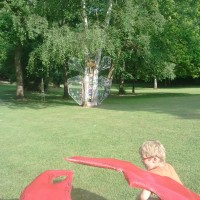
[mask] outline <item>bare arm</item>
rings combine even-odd
[[[151,192],[147,190],[142,190],[137,197],[136,200],[148,200],[151,194]]]

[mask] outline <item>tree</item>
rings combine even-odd
[[[12,63],[9,63],[11,55],[12,56],[13,56],[12,54],[12,50],[11,46],[12,47],[7,40],[4,40],[0,35],[0,79],[5,80],[9,80],[7,79],[11,80],[12,79],[13,81],[13,72],[11,68],[12,68]]]
[[[31,39],[35,39],[40,35],[44,33],[47,27],[47,21],[43,18],[32,13],[31,10],[32,5],[31,1],[21,0],[14,0],[10,1],[8,0],[4,0],[1,5],[1,24],[0,22],[2,32],[1,33],[1,37],[9,41],[9,42],[14,48],[14,60],[16,72],[16,97],[20,99],[24,99],[24,93],[23,76],[21,60],[23,49],[26,43]]]
[[[159,33],[163,31],[163,27],[165,23],[165,19],[159,10],[159,4],[157,0],[152,0],[149,2],[133,0],[127,0],[115,15],[115,19],[112,24],[113,27],[118,36],[116,41],[117,41],[120,36],[120,42],[116,42],[117,45],[118,53],[115,54],[115,59],[117,59],[119,64],[115,66],[119,66],[119,69],[115,70],[119,72],[119,80],[123,80],[124,76],[130,79],[131,78],[133,82],[133,88],[132,90],[134,94],[134,83],[139,77],[141,78],[140,72],[144,72],[143,75],[146,73],[144,71],[146,67],[149,67],[153,60],[161,59],[159,54],[154,54],[151,45],[155,37],[159,35]],[[120,92],[124,92],[122,88]]]
[[[45,38],[43,42],[38,45],[31,54],[29,62],[29,72],[34,73],[34,71],[38,71],[37,67],[42,68],[47,72],[50,72],[51,70],[55,71],[56,70],[63,74],[64,94],[64,98],[68,97],[67,77],[69,73],[68,64],[68,60],[70,56],[74,53],[78,47],[78,40],[76,30],[80,23],[80,0],[74,1],[70,1],[60,0],[56,1],[50,0],[43,0],[41,1],[36,1],[35,5],[35,9],[38,14],[48,19],[49,27],[45,34]]]
[[[160,8],[162,13],[168,21],[165,26],[165,30],[161,38],[163,45],[167,51],[166,53],[167,57],[167,62],[175,63],[175,72],[178,77],[185,77],[192,76],[193,78],[197,78],[200,76],[199,72],[200,72],[199,62],[200,48],[199,42],[200,38],[199,29],[199,23],[198,23],[200,15],[199,9],[200,3],[199,1],[184,1],[180,2],[172,1],[166,1],[165,3],[161,3]]]
[[[170,79],[168,80],[175,78],[175,76],[182,77],[190,76],[195,77],[199,76],[199,30],[198,19],[199,13],[199,1],[184,1],[180,3],[172,0],[161,2],[152,0],[151,4],[148,2],[130,0],[119,6],[121,7],[116,14],[114,11],[114,19],[112,25],[113,44],[117,44],[115,50],[114,58],[117,62],[115,71],[120,81],[125,78],[133,80],[133,86],[136,79],[142,79],[146,81],[150,81],[154,80],[157,85],[157,80]]]
[[[86,1],[82,0],[82,11],[84,30],[85,36],[83,41],[84,47],[84,71],[82,95],[83,105],[91,107],[96,106],[99,104],[98,96],[99,98],[98,90],[98,86],[99,72],[100,68],[105,66],[101,66],[102,50],[105,46],[106,36],[106,32],[108,28],[110,21],[113,3],[113,1],[109,0],[107,9],[100,7],[99,2],[91,2],[93,3],[87,7],[90,9],[87,9]],[[97,19],[93,22],[95,23],[89,27],[88,23],[88,19],[87,10],[90,15],[95,13]],[[108,79],[103,78],[102,80],[107,86],[111,84]],[[102,24],[101,17],[102,13],[106,13]],[[103,90],[107,90],[106,88]]]
[[[44,42],[40,45],[33,51],[31,52],[29,62],[29,72],[33,74],[37,71],[38,71],[38,67],[42,68],[47,72],[51,72],[52,70],[56,70],[60,71],[63,75],[64,87],[64,97],[66,98],[68,97],[67,86],[67,74],[69,73],[68,66],[68,58],[76,53],[76,47],[78,47],[77,40],[76,33],[70,30],[71,29],[67,26],[65,25],[61,27],[53,27],[46,32]]]

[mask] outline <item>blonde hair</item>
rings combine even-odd
[[[165,148],[164,147],[160,142],[161,141],[155,140],[150,140],[145,142],[144,142],[139,149],[139,152],[140,156],[145,157],[143,156],[148,157],[156,157],[160,158],[161,163],[162,162],[165,162],[166,156]]]

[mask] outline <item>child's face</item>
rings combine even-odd
[[[147,170],[150,170],[156,167],[157,167],[158,164],[157,161],[156,157],[151,157],[153,156],[149,157],[141,156],[141,161],[144,165]]]

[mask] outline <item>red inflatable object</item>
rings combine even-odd
[[[162,200],[200,200],[200,196],[196,194],[170,178],[151,173],[147,171],[141,169],[129,162],[110,158],[92,158],[86,157],[77,156],[73,157],[67,158],[65,160],[72,162],[91,166],[116,170],[124,173],[125,178],[131,187],[135,187],[145,189],[150,191],[156,194]]]
[[[71,196],[70,196],[72,185],[72,180],[73,172],[66,170],[47,170],[34,179],[24,190],[21,194],[20,199],[21,200],[71,200]]]

